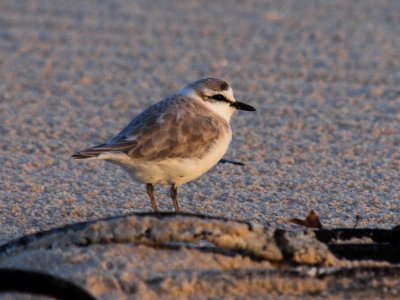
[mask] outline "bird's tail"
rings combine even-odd
[[[79,151],[72,155],[72,158],[77,159],[86,159],[95,158],[97,157],[102,153],[108,150],[104,149],[105,148],[100,148],[106,144],[102,144],[102,145],[97,146],[86,149]]]

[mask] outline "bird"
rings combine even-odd
[[[226,81],[215,78],[205,78],[190,83],[176,93],[150,106],[135,117],[114,137],[102,144],[79,151],[72,155],[72,158],[80,160],[103,160],[119,166],[128,173],[134,181],[145,184],[147,194],[154,212],[159,212],[154,194],[154,185],[160,184],[170,186],[169,193],[176,212],[180,211],[177,195],[178,188],[184,184],[197,178],[209,170],[219,162],[225,154],[232,139],[232,130],[230,124],[231,117],[236,110],[251,111],[257,111],[254,107],[236,100],[231,87]]]

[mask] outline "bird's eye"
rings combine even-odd
[[[227,100],[224,96],[220,94],[217,94],[211,97],[212,98],[218,101],[227,101]]]

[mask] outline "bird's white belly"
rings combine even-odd
[[[227,150],[233,134],[230,132],[218,141],[218,142],[203,158],[179,158],[167,159],[159,161],[149,161],[133,160],[124,153],[106,153],[102,154],[97,158],[107,160],[120,166],[129,173],[130,176],[136,181],[144,183],[176,185],[179,186],[202,175],[219,162]]]

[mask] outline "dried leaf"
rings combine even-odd
[[[309,228],[315,228],[322,229],[323,227],[320,221],[319,217],[315,212],[314,210],[311,210],[308,215],[304,220],[296,218],[293,218],[286,221],[292,223]]]

